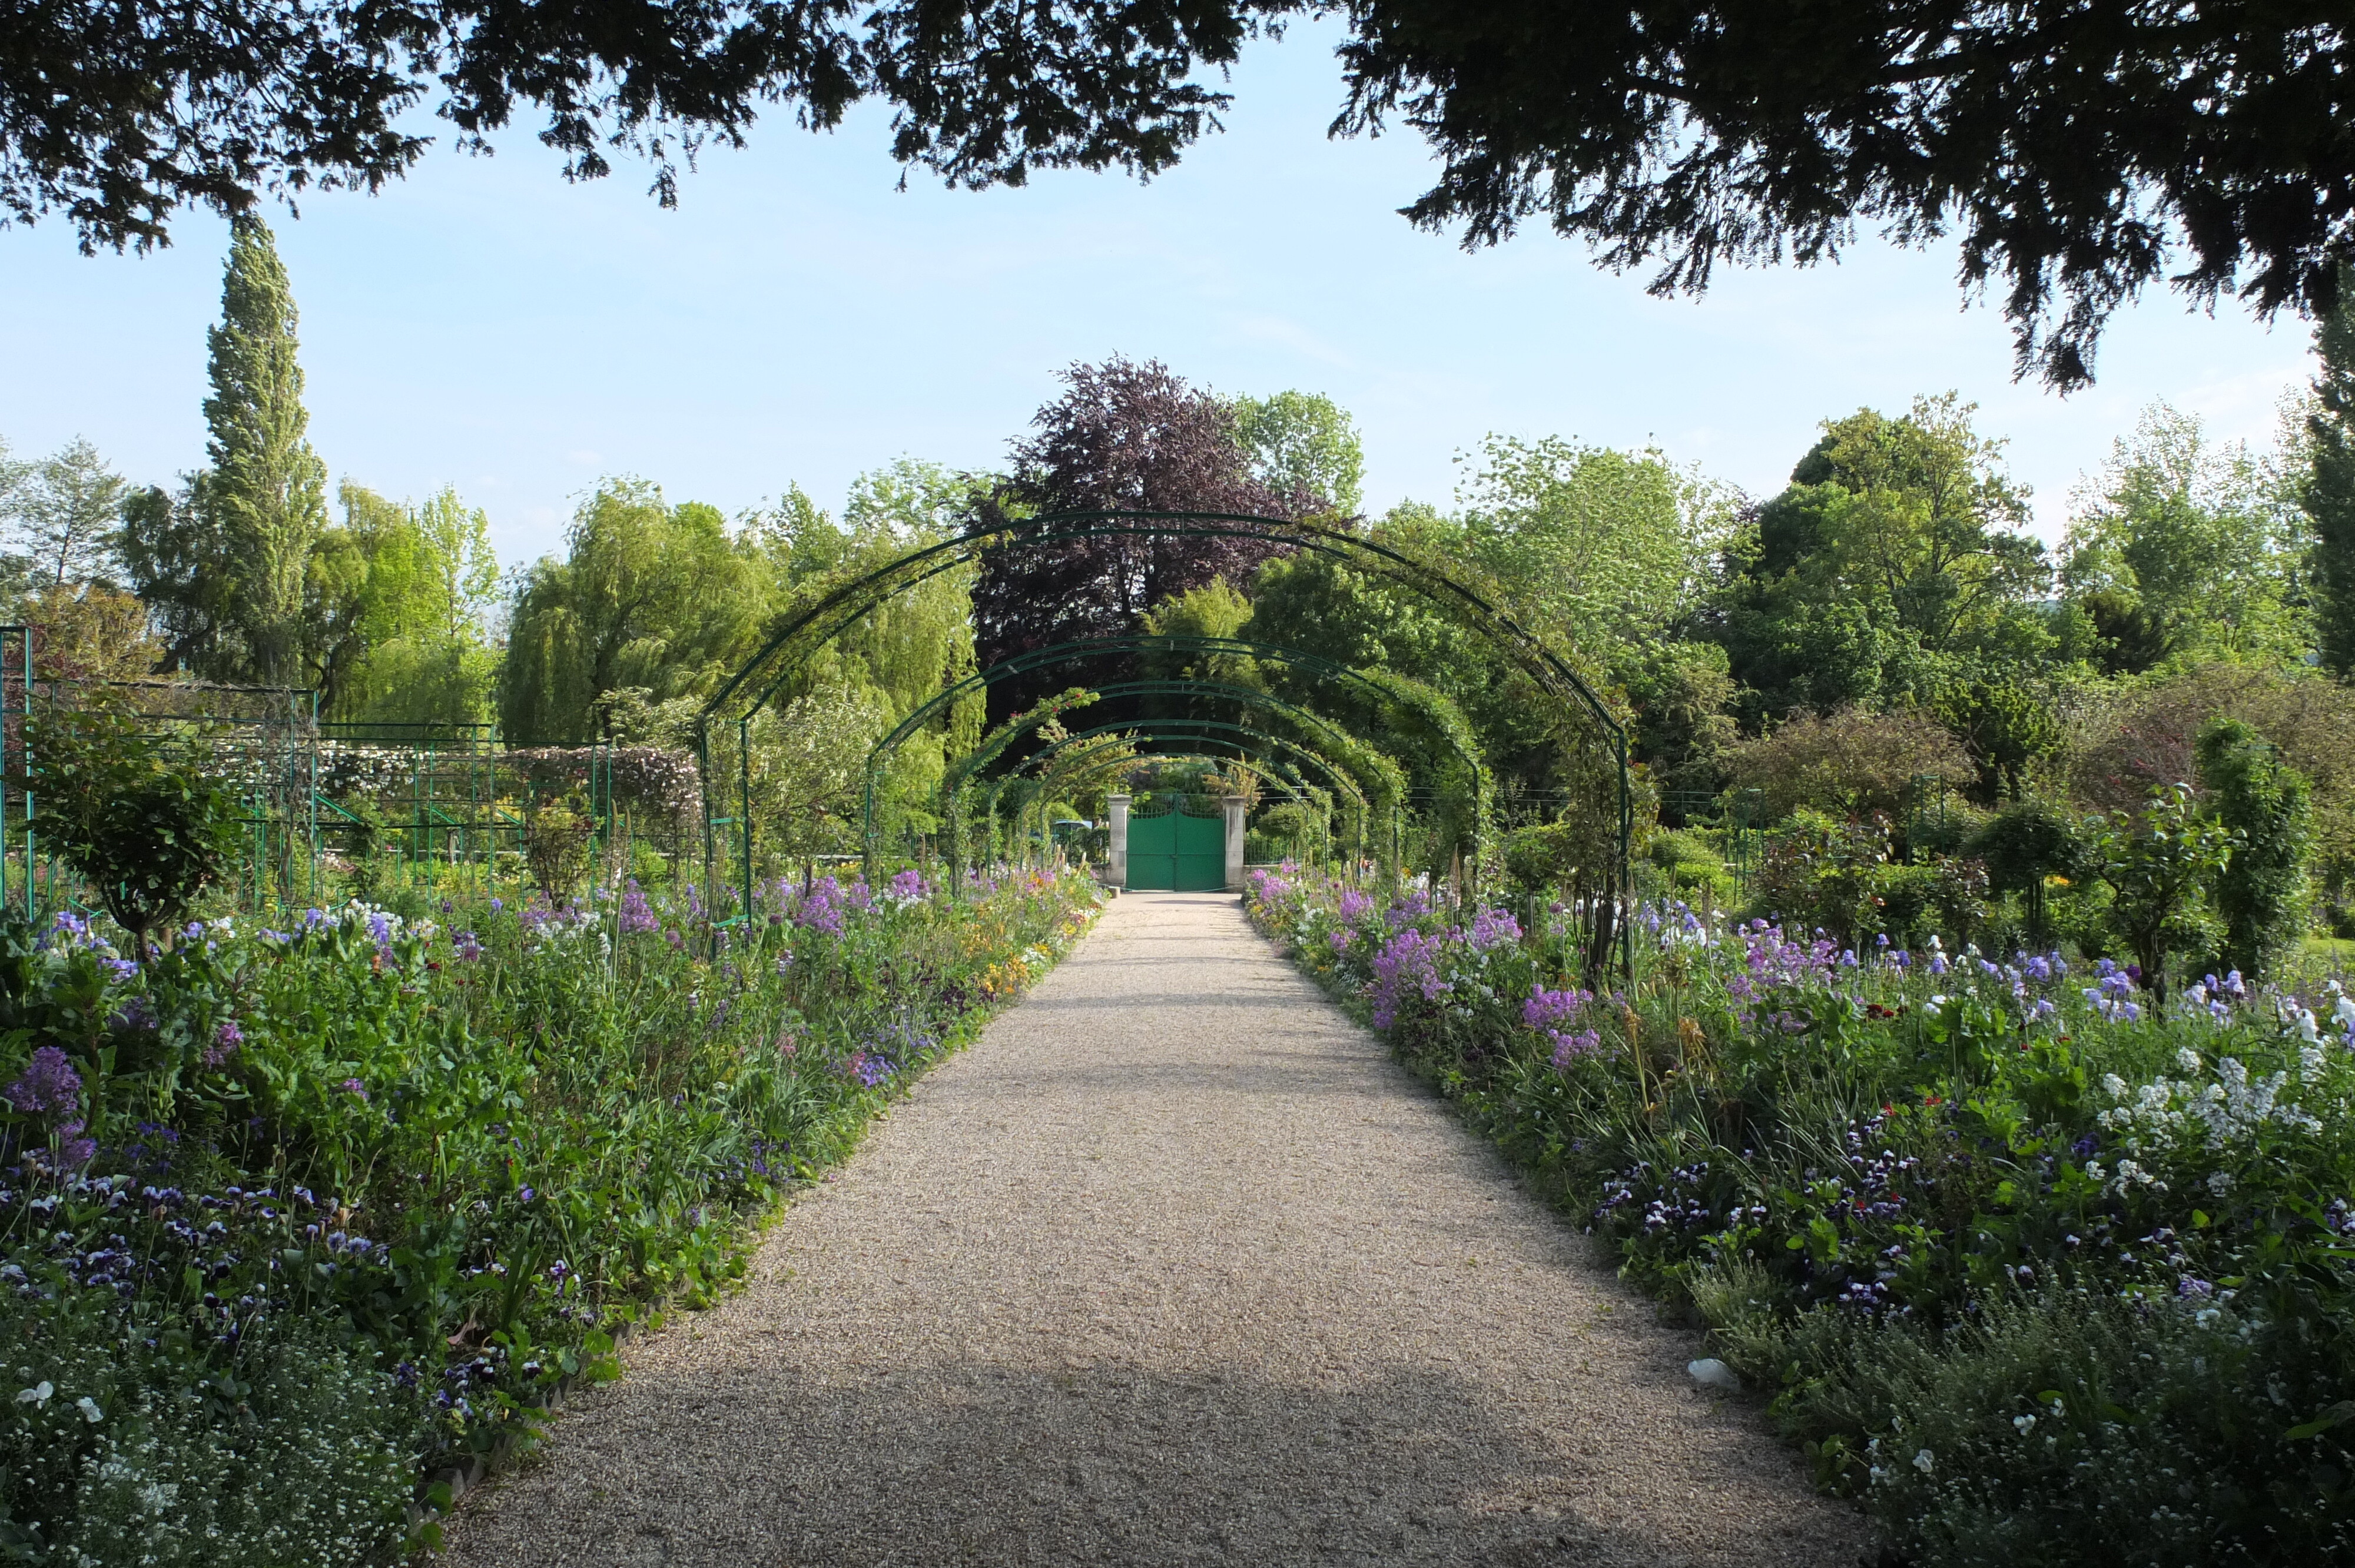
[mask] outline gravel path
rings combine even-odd
[[[631,1348],[625,1379],[578,1399],[560,1419],[550,1455],[472,1499],[452,1531],[453,1561],[471,1568],[565,1564],[797,1565],[1348,1563],[1853,1565],[1866,1551],[1862,1521],[1808,1491],[1796,1459],[1749,1410],[1696,1390],[1681,1370],[1696,1345],[1591,1261],[1582,1238],[1521,1192],[1504,1166],[1247,927],[1231,897],[1150,894],[1120,897],[1074,954],[966,1053],[933,1069],[841,1173],[779,1220],[740,1295]]]

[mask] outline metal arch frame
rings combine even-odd
[[[984,691],[1000,680],[1106,653],[1168,652],[1267,659],[1305,669],[1315,675],[1353,683],[1380,705],[1411,701],[1412,694],[1397,692],[1361,671],[1305,651],[1243,639],[1141,632],[1053,645],[1023,652],[961,678],[922,704],[870,750],[870,761],[900,745],[952,703]],[[1450,749],[1476,772],[1485,766],[1480,758],[1468,752],[1450,736],[1444,736]],[[1237,688],[1273,706],[1276,699],[1250,688]]]
[[[1150,755],[1160,759],[1182,760],[1189,758],[1242,769],[1282,793],[1295,804],[1310,804],[1305,790],[1315,788],[1284,775],[1270,763],[1249,755],[1241,743],[1215,737],[1200,737],[1189,743],[1201,746],[1228,746],[1237,752],[1231,758],[1207,751],[1156,751]],[[1057,787],[1050,781],[1056,769],[1074,760],[1068,758],[1060,759],[1050,769],[1039,777],[1039,804],[1042,810]],[[1328,806],[1322,833],[1328,847],[1333,837]],[[1042,842],[1050,843],[1050,834],[1041,832]],[[1132,765],[1142,758],[1131,758]],[[1155,740],[1172,737],[1153,736]]]
[[[766,679],[738,717],[741,727],[802,664],[794,646],[805,639],[821,646],[881,601],[976,558],[989,548],[1037,547],[1092,537],[1240,537],[1315,552],[1355,564],[1462,613],[1567,710],[1581,708],[1609,742],[1617,781],[1617,840],[1612,898],[1603,903],[1619,929],[1598,929],[1592,957],[1596,964],[1614,946],[1623,969],[1632,966],[1632,941],[1616,904],[1630,895],[1634,807],[1627,732],[1584,679],[1553,649],[1466,585],[1437,568],[1343,527],[1318,522],[1209,511],[1067,510],[972,528],[917,549],[832,590],[793,616],[705,705],[697,721],[697,748],[704,795],[706,880],[711,877],[717,853],[709,763],[709,727],[714,719],[730,712],[750,683],[765,672]],[[744,786],[749,790],[749,757],[743,757]]]
[[[871,748],[866,770],[861,840],[872,876],[874,786],[879,761],[951,705],[1007,678],[1106,654],[1123,652],[1176,652],[1261,659],[1303,669],[1318,677],[1346,683],[1360,690],[1376,705],[1420,708],[1424,694],[1399,689],[1370,673],[1295,648],[1243,639],[1139,632],[1050,646],[1019,653],[986,669],[967,673],[920,705]],[[1475,822],[1486,820],[1490,775],[1484,760],[1458,741],[1443,713],[1433,712],[1430,728],[1463,763],[1472,779],[1475,795],[1472,809]],[[1175,691],[1189,683],[1205,691],[1217,688],[1231,692],[1242,703],[1286,710],[1296,716],[1309,712],[1270,694],[1199,677],[1178,677],[1170,683]],[[999,737],[995,750],[1001,752],[1011,736]],[[1453,707],[1443,693],[1426,694]],[[1371,747],[1373,742],[1350,735],[1350,741]],[[745,859],[749,863],[749,822]]]
[[[1218,746],[1231,748],[1236,755],[1229,757],[1208,751],[1154,752],[1156,757],[1193,758],[1239,766],[1277,785],[1295,801],[1303,801],[1305,785],[1274,771],[1270,764],[1251,755],[1244,741],[1218,736],[1155,732],[1143,737],[1156,743],[1176,740],[1194,746]],[[1049,781],[1058,765],[1057,753],[1089,741],[1124,736],[1125,726],[1109,725],[1086,733],[1071,736],[1025,759],[1009,779],[1034,767],[1041,768],[1038,779],[1040,805],[1050,794]],[[1339,777],[1330,761],[1297,743],[1240,726],[1221,725],[1220,721],[1169,719],[1160,723],[1232,728],[1262,741],[1286,747]],[[1326,832],[1328,842],[1332,835],[1328,821]]]
[[[1228,721],[1178,717],[1164,717],[1124,723],[1108,724],[1073,734],[1025,758],[1011,777],[1019,777],[1023,771],[1050,764],[1059,753],[1072,746],[1110,736],[1129,735],[1140,730],[1156,741],[1175,738],[1235,747],[1241,760],[1253,760],[1243,748],[1243,742],[1213,736],[1188,736],[1184,729],[1223,729],[1288,750],[1325,769],[1337,782],[1355,792],[1352,782],[1331,759],[1295,740]],[[1360,821],[1369,821],[1371,814],[1359,793]],[[1391,813],[1393,836],[1397,832],[1398,805],[1393,801]]]
[[[1380,756],[1379,748],[1327,716],[1287,699],[1227,683],[1188,677],[1170,680],[1142,680],[1086,688],[1092,701],[1108,695],[1211,694],[1267,707],[1346,747],[1363,747]],[[1021,734],[1072,710],[1017,716],[990,745],[969,754],[947,771],[939,789],[952,807],[972,773],[1001,753]],[[871,860],[874,842],[874,790],[883,757],[914,730],[905,724],[870,751],[866,776],[866,801],[861,841]],[[1363,792],[1353,780],[1341,776],[1347,791],[1357,800],[1361,810],[1369,809]]]
[[[1364,790],[1347,768],[1301,741],[1246,726],[1230,726],[1256,739],[1295,754],[1319,768],[1354,810],[1362,841],[1374,810]],[[1080,740],[1122,732],[1145,731],[1158,736],[1161,726],[1190,725],[1198,727],[1216,722],[1177,715],[1113,722],[1092,727],[1066,739]],[[1361,747],[1378,758],[1380,751],[1312,710],[1297,709],[1293,715],[1324,732],[1321,738],[1348,747]],[[954,771],[954,782],[944,783],[943,789],[953,812],[972,770],[982,759],[971,755]],[[1064,744],[1060,742],[1023,760],[1009,777],[1017,777],[1033,762],[1052,756]],[[1394,818],[1401,801],[1394,798],[1389,802]],[[1042,715],[1033,723],[1042,723],[1052,715]],[[953,859],[952,871],[962,869]]]

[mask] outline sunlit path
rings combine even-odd
[[[574,1403],[548,1459],[491,1489],[452,1531],[462,1564],[1397,1563],[1850,1564],[1864,1549],[1860,1521],[1808,1492],[1796,1458],[1750,1413],[1694,1390],[1682,1370],[1695,1345],[1591,1264],[1579,1235],[1522,1194],[1499,1162],[1251,931],[1228,895],[1124,896],[1070,959],[967,1053],[934,1070],[840,1175],[778,1224],[743,1294],[632,1350],[626,1379]]]

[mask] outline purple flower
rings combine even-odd
[[[475,934],[470,930],[456,933],[453,939],[453,956],[457,960],[469,963],[478,961],[481,958],[483,949]]]
[[[617,916],[618,930],[623,934],[631,934],[654,931],[660,928],[661,922],[652,910],[642,888],[635,878],[630,878],[625,885]]]
[[[504,906],[504,899],[495,896],[488,901],[488,907],[494,913],[499,912]]]
[[[353,1095],[364,1103],[368,1102],[368,1097],[366,1087],[360,1079],[355,1077],[345,1079],[337,1087],[340,1091]]]
[[[517,1194],[519,1201],[525,1203],[531,1203],[537,1197],[536,1190],[528,1186],[525,1186],[519,1190]]]
[[[1602,1043],[1599,1031],[1591,1028],[1568,1034],[1555,1030],[1548,1032],[1555,1045],[1551,1060],[1556,1069],[1566,1069],[1576,1058],[1600,1052]]]
[[[886,896],[902,906],[919,902],[928,896],[930,889],[918,871],[911,869],[896,874],[888,885]]]
[[[1572,1021],[1593,998],[1591,992],[1577,989],[1550,991],[1540,986],[1534,988],[1523,1009],[1523,1022],[1533,1029],[1553,1031]]]
[[[223,1022],[217,1029],[213,1043],[202,1054],[202,1064],[208,1067],[219,1067],[242,1045],[245,1037],[237,1022],[233,1020]]]
[[[1434,1001],[1453,989],[1438,976],[1436,961],[1444,939],[1410,929],[1400,932],[1384,946],[1373,959],[1372,1018],[1377,1028],[1391,1028],[1397,1022],[1401,1007],[1410,991],[1419,991],[1426,1001]]]
[[[55,1046],[42,1046],[35,1051],[24,1075],[0,1091],[0,1095],[23,1114],[42,1115],[79,1108],[83,1083],[65,1054]]]
[[[1476,950],[1486,951],[1519,941],[1523,932],[1515,917],[1505,909],[1482,909],[1476,913],[1470,935],[1471,945]]]

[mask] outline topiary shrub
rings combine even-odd
[[[1540,894],[1563,885],[1576,867],[1572,858],[1581,841],[1572,823],[1550,823],[1518,829],[1506,835],[1501,842],[1501,859],[1507,879],[1518,891]]]
[[[1723,907],[1738,896],[1738,886],[1724,861],[1703,832],[1689,829],[1656,832],[1646,845],[1646,857],[1649,863],[1664,874],[1669,887],[1681,896],[1699,897],[1713,907]]]
[[[27,742],[33,770],[11,779],[13,787],[36,792],[39,836],[69,862],[113,918],[147,951],[156,932],[177,923],[202,890],[219,875],[238,849],[241,812],[232,792],[203,770],[200,755],[169,757],[162,739],[142,732],[139,717],[118,705],[95,700],[76,710],[51,709],[27,721]]]
[[[2215,906],[2223,926],[2222,959],[2253,979],[2264,973],[2283,950],[2296,945],[2306,926],[2307,858],[2310,845],[2310,784],[2303,774],[2282,761],[2277,752],[2247,725],[2232,719],[2216,719],[2204,727],[2197,742],[2200,780],[2212,796],[2217,820],[2233,835],[2229,859],[2216,886]]]

